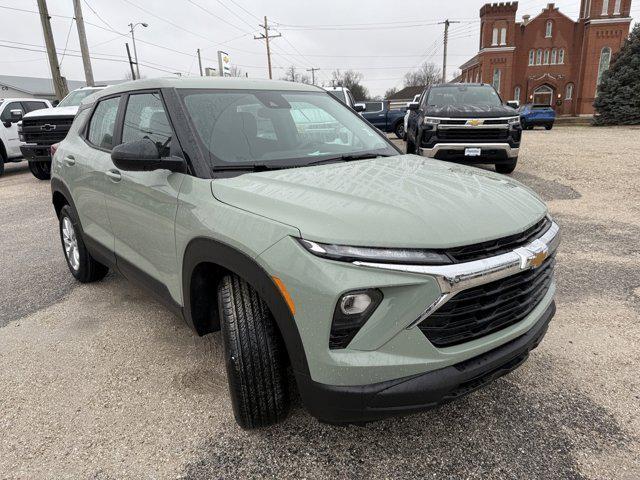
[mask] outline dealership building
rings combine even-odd
[[[480,11],[481,24],[478,54],[462,65],[458,81],[490,83],[499,91],[504,99],[513,99],[525,103],[548,104],[554,106],[559,114],[568,115],[592,114],[597,87],[603,72],[608,69],[612,58],[620,49],[629,33],[631,0],[581,0],[579,19],[575,21],[565,15],[551,2],[539,15],[532,18],[528,15],[523,16],[521,21],[516,21],[518,2],[503,2],[484,5]]]

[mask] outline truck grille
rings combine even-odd
[[[525,245],[542,236],[550,227],[552,222],[548,217],[545,217],[531,227],[520,233],[497,239],[456,248],[447,249],[446,252],[451,259],[456,263],[468,262],[498,255],[509,252],[517,248]]]
[[[540,267],[522,272],[517,274],[463,291],[454,296],[439,309],[418,325],[419,328],[430,342],[437,347],[447,347],[470,341],[485,336],[521,321],[536,307],[548,291],[552,281],[555,259],[552,255]]]
[[[31,119],[27,118],[22,120],[22,134],[25,142],[33,144],[50,145],[62,141],[66,136],[73,121],[73,117],[65,118],[56,117],[54,118],[35,118]]]
[[[487,141],[507,139],[509,135],[509,129],[491,128],[480,128],[476,129],[472,128],[451,128],[449,129],[439,129],[437,133],[438,138],[445,140],[459,140],[466,141],[470,140],[477,141]]]

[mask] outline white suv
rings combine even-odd
[[[20,148],[22,143],[19,138],[17,123],[21,120],[23,115],[31,111],[51,108],[51,104],[48,100],[33,98],[10,98],[6,99],[0,99],[0,122],[3,124],[0,127],[0,176],[4,171],[4,163],[11,161],[22,161],[22,154]]]

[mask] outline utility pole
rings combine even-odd
[[[86,84],[88,86],[94,86],[94,80],[91,63],[85,29],[80,0],[74,0],[74,12],[78,33],[80,46],[85,74]]]
[[[258,25],[264,29],[264,33],[262,33],[258,36],[254,36],[254,40],[260,40],[264,39],[266,44],[267,57],[268,63],[268,67],[269,79],[272,79],[272,72],[271,59],[269,39],[274,38],[281,37],[281,34],[273,35],[269,35],[269,29],[267,20],[267,16],[264,16],[264,25]]]
[[[127,43],[125,43],[130,67],[131,70],[132,80],[136,80],[136,76],[130,51],[129,44]]]
[[[51,27],[50,20],[46,3],[46,0],[37,0],[45,41],[52,77],[56,97],[59,101],[68,93],[66,84],[61,74]]]
[[[442,83],[446,83],[446,77],[447,57],[448,39],[448,35],[449,25],[453,23],[461,23],[458,21],[451,21],[447,19],[443,22],[438,23],[440,24],[444,24],[444,47],[443,58],[442,79]]]
[[[201,53],[199,47],[197,50],[197,54],[199,65],[199,69],[200,75],[202,78],[203,74],[203,70],[202,66]]]
[[[316,68],[312,67],[312,68],[306,70],[307,72],[311,72],[312,78],[312,84],[315,85],[315,72],[319,70],[320,70],[320,68]]]

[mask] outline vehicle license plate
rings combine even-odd
[[[481,148],[466,148],[465,151],[465,156],[480,156],[481,154]]]

